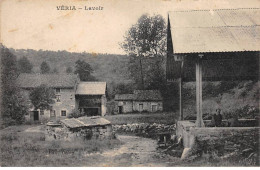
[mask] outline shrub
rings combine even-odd
[[[68,116],[70,118],[77,118],[85,115],[83,114],[85,113],[78,111],[80,110],[74,109],[72,111]]]

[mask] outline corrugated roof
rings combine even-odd
[[[106,82],[80,82],[77,87],[76,94],[77,95],[105,95],[106,93]]]
[[[156,90],[134,90],[134,94],[119,94],[115,95],[115,100],[120,101],[124,101],[128,100],[133,101],[161,101],[162,99],[162,97],[160,91]]]
[[[18,78],[18,84],[23,88],[34,88],[39,86],[43,84],[47,85],[48,87],[65,88],[73,88],[78,80],[77,75],[71,74],[20,74]]]
[[[252,8],[250,9],[229,9],[207,10],[179,11],[169,12],[169,20],[170,28],[172,39],[173,53],[177,54],[180,53],[194,53],[217,52],[251,51],[260,51],[260,8]]]
[[[66,119],[61,120],[61,124],[62,122],[66,127],[71,128],[89,127],[94,126],[102,126],[111,124],[112,123],[104,118],[97,116],[93,117],[82,117],[75,119],[76,118]]]

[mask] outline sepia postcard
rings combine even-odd
[[[7,167],[259,167],[259,126],[260,114],[259,100],[260,26],[260,0],[93,0],[0,0],[0,52],[1,56],[0,121],[0,167]]]

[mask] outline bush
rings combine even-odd
[[[77,118],[85,115],[83,114],[85,113],[78,111],[80,110],[74,109],[72,111],[68,116],[68,118]]]

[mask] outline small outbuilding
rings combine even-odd
[[[133,94],[117,94],[115,97],[116,105],[118,109],[118,112],[119,114],[132,112],[152,112],[163,111],[163,99],[161,95],[160,91],[156,90],[135,90]]]
[[[95,117],[85,117],[66,119],[61,120],[60,123],[48,123],[47,126],[45,136],[46,140],[68,140],[68,141],[80,139],[86,140],[93,139],[98,139],[113,138],[115,137],[112,128],[111,122],[103,118],[98,116],[93,116]]]

